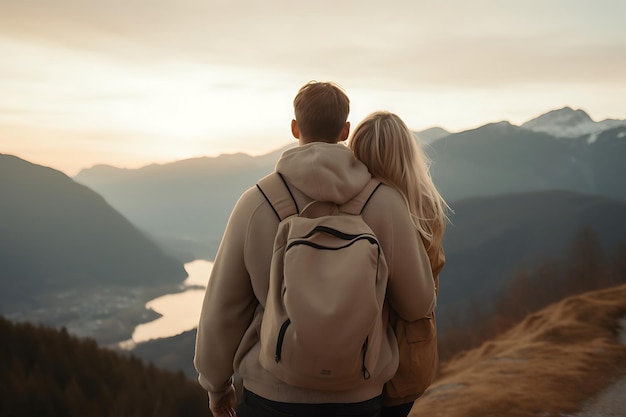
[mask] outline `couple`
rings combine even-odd
[[[283,153],[275,168],[285,178],[293,197],[301,207],[314,200],[343,204],[357,195],[373,175],[383,183],[372,196],[362,212],[362,217],[379,239],[389,271],[383,320],[385,325],[378,367],[358,387],[343,391],[301,388],[284,383],[262,367],[259,361],[259,328],[268,292],[270,264],[278,220],[273,210],[258,188],[252,187],[241,196],[232,212],[216,257],[206,293],[199,322],[194,363],[199,374],[199,382],[208,391],[210,408],[215,417],[283,416],[406,416],[415,400],[430,383],[437,361],[434,311],[438,288],[438,275],[444,263],[442,240],[446,219],[446,204],[432,183],[425,157],[405,124],[394,113],[376,112],[365,118],[350,135],[349,100],[344,91],[334,83],[312,81],[301,87],[294,100],[295,119],[291,123],[292,134],[301,145]],[[238,407],[232,378],[235,371],[243,380],[243,400]],[[341,144],[350,137],[348,147]]]

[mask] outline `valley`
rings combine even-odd
[[[158,296],[182,290],[179,285],[162,285],[155,287],[145,287],[141,286],[129,287],[115,286],[77,290],[66,290],[37,295],[25,303],[3,303],[2,308],[2,315],[6,318],[13,321],[25,321],[57,328],[65,327],[70,333],[82,338],[90,338],[103,346],[114,346],[118,343],[131,337],[135,327],[139,324],[148,322],[158,318],[159,314],[145,308],[146,302]]]

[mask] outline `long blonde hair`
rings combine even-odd
[[[441,245],[450,208],[438,191],[433,182],[429,170],[431,162],[416,141],[416,139],[401,118],[395,114],[385,111],[379,111],[370,114],[357,125],[353,132],[348,144],[357,158],[367,166],[371,174],[386,184],[398,190],[404,196],[413,224],[425,240],[429,243],[429,247]]]

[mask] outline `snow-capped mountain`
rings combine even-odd
[[[588,142],[593,142],[600,132],[619,126],[626,125],[626,120],[607,119],[599,122],[593,120],[584,110],[580,109],[573,110],[570,106],[548,112],[521,125],[521,127],[533,131],[547,133],[557,137],[561,137],[568,138],[589,135]]]

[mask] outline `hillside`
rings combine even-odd
[[[3,384],[0,393],[0,416],[57,416],[74,417],[97,416],[138,416],[187,417],[208,415],[206,394],[196,381],[185,378],[183,374],[166,371],[147,364],[133,356],[124,355],[100,348],[91,340],[82,340],[69,335],[65,330],[56,330],[26,323],[13,323],[0,317],[0,376]]]
[[[0,301],[5,302],[27,299],[52,291],[73,290],[114,285],[133,286],[148,284],[152,285],[182,282],[186,275],[183,265],[165,254],[150,240],[112,207],[100,196],[86,187],[78,184],[60,172],[30,163],[10,155],[0,155],[0,216],[3,220],[0,224]]]
[[[511,281],[520,269],[532,267],[547,259],[560,260],[568,255],[568,248],[583,228],[588,227],[596,234],[603,253],[607,256],[626,240],[626,202],[563,191],[546,191],[530,193],[511,194],[462,200],[453,204],[452,225],[448,226],[444,239],[447,261],[440,277],[440,296],[438,305],[441,311],[441,325],[445,327],[449,311],[465,311],[475,303],[486,308]]]
[[[531,315],[505,334],[474,349],[463,353],[442,365],[438,378],[422,397],[416,402],[409,416],[474,417],[499,417],[564,416],[580,410],[587,401],[592,400],[605,389],[626,376],[626,284],[568,298]],[[610,416],[626,409],[626,398],[622,397],[621,405]]]

